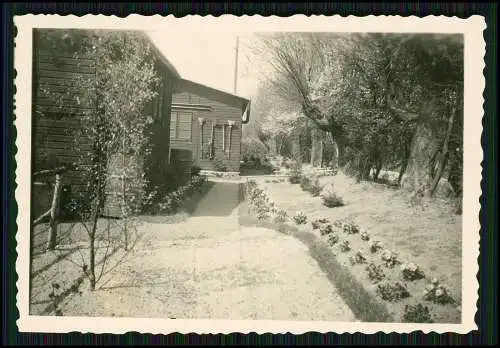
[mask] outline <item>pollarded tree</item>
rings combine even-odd
[[[327,34],[286,33],[286,34],[261,35],[261,48],[259,53],[264,55],[266,62],[273,68],[275,75],[269,77],[276,89],[284,99],[299,105],[302,114],[314,123],[317,128],[331,135],[333,147],[345,143],[345,132],[339,118],[342,114],[350,111],[350,105],[344,102],[344,95],[348,89],[346,84],[350,81],[342,75],[343,69],[342,56],[338,53],[351,43],[341,35]],[[338,149],[334,149],[337,154]]]
[[[403,185],[413,190],[423,189],[429,194],[433,194],[449,158],[450,141],[454,134],[461,136],[460,123],[457,119],[462,118],[463,108],[463,42],[461,36],[451,35],[423,35],[367,34],[356,37],[356,49],[349,51],[350,65],[356,80],[372,91],[374,98],[373,107],[391,112],[389,115],[414,128],[414,131],[409,133],[412,137]]]

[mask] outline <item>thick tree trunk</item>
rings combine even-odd
[[[403,177],[403,176],[405,173],[407,168],[410,155],[410,146],[407,146],[407,144],[403,145],[405,146],[403,153],[403,156],[401,161],[401,165],[398,178],[398,184],[401,185]]]
[[[292,137],[292,155],[294,162],[295,160],[297,164],[300,168],[302,165],[302,157],[300,143],[300,130],[297,130],[293,132]]]
[[[382,167],[382,165],[381,164],[376,166],[373,178],[375,181],[378,180]]]
[[[311,160],[311,164],[316,167],[320,167],[323,165],[324,139],[324,131],[316,127],[315,127],[312,132],[312,143]]]
[[[334,139],[332,144],[333,150],[333,152],[331,160],[331,165],[334,170],[338,169],[340,158],[340,153],[338,144]]]
[[[437,159],[437,168],[431,183],[430,185],[429,194],[433,195],[438,186],[440,180],[448,158],[448,146],[452,131],[454,122],[455,114],[455,110],[453,110],[450,116],[448,121],[448,125],[445,137],[442,148],[439,155]]]
[[[422,122],[417,125],[417,129],[414,135],[412,143],[407,167],[401,183],[402,187],[411,191],[413,191],[422,188],[426,191],[428,191],[430,187],[430,169],[432,165],[432,159],[434,158],[439,146],[436,136],[430,127],[423,122]]]

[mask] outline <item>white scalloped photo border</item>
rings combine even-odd
[[[477,309],[479,283],[477,278],[479,250],[481,178],[483,154],[481,143],[485,79],[483,74],[486,48],[483,32],[487,27],[483,16],[472,16],[466,19],[441,16],[416,17],[386,16],[314,16],[296,15],[288,17],[238,16],[231,15],[213,16],[187,16],[180,18],[156,15],[152,16],[131,15],[124,18],[101,15],[69,16],[28,14],[14,17],[14,23],[18,30],[15,39],[14,66],[17,72],[15,101],[16,153],[16,183],[15,198],[18,206],[17,227],[17,305],[20,315],[17,324],[20,332],[45,332],[62,333],[73,332],[110,333],[119,334],[132,331],[141,333],[162,334],[177,332],[185,334],[194,333],[284,333],[301,334],[307,332],[363,333],[368,334],[380,332],[406,333],[415,331],[443,333],[448,332],[467,333],[478,328],[474,320]],[[413,33],[463,33],[465,46],[464,145],[463,209],[462,224],[463,229],[462,250],[462,322],[458,324],[432,324],[296,321],[252,320],[208,320],[83,317],[35,316],[29,314],[29,284],[31,145],[32,138],[31,115],[32,28],[128,29],[178,31],[204,31],[241,33],[282,31],[305,32],[386,32]]]

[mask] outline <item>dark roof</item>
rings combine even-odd
[[[227,98],[232,99],[241,104],[242,116],[242,123],[245,124],[249,122],[250,108],[250,100],[238,95],[217,89],[200,83],[194,81],[180,78],[182,79],[178,80],[183,84],[189,86],[199,89],[204,90],[210,93],[218,94]]]
[[[189,85],[191,85],[197,88],[204,89],[211,92],[216,93],[227,96],[234,99],[240,101],[243,105],[244,103],[244,108],[249,102],[249,100],[245,98],[238,95],[221,90],[190,80],[184,79],[180,79],[182,83]]]
[[[173,65],[167,58],[158,48],[151,39],[145,32],[141,32],[151,45],[151,50],[152,50],[154,54],[167,69],[171,72],[174,77],[180,79],[181,77],[179,73]]]
[[[196,88],[204,89],[212,93],[220,94],[233,99],[240,102],[242,106],[242,123],[246,124],[249,122],[250,112],[250,100],[232,93],[226,92],[191,80],[183,79],[179,73],[170,61],[166,57],[158,48],[147,34],[144,31],[143,34],[151,44],[151,48],[155,55],[162,63],[172,74],[176,78],[182,83],[192,86]]]

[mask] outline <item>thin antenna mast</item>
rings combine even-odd
[[[234,83],[234,92],[236,95],[237,91],[237,87],[238,71],[238,60],[239,42],[239,36],[237,36],[236,39],[235,59],[235,64]]]

